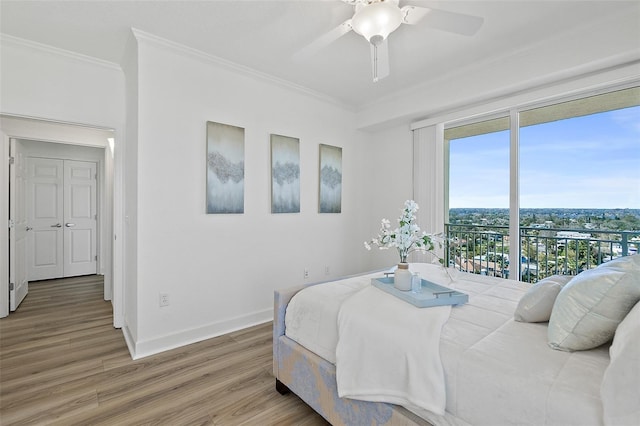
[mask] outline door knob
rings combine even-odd
[[[73,227],[76,225],[73,223],[65,223],[65,226],[68,227]]]
[[[25,230],[28,231],[32,230],[33,228],[29,226],[26,226]]]
[[[50,225],[52,226],[50,227],[59,228],[63,226],[59,223],[58,223],[54,225]]]

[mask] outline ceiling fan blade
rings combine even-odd
[[[293,60],[297,62],[301,62],[308,59],[329,45],[336,40],[352,30],[351,19],[347,20],[335,28],[316,39],[293,55]]]
[[[483,24],[484,18],[476,16],[447,11],[439,9],[428,8],[424,8],[413,6],[404,6],[401,10],[404,14],[404,23],[411,24],[415,24],[419,21],[423,21],[425,25],[441,30],[467,36],[474,36]]]
[[[376,82],[384,78],[389,75],[389,66],[388,43],[388,39],[386,39],[378,45],[370,44],[371,52],[373,82]]]

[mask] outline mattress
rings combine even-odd
[[[600,384],[609,360],[608,347],[573,353],[551,350],[547,344],[547,325],[514,322],[513,315],[517,303],[530,284],[492,277],[457,272],[452,283],[442,267],[428,264],[411,264],[410,269],[425,278],[469,294],[469,303],[453,308],[449,319],[443,327],[440,344],[440,353],[445,374],[446,390],[446,412],[443,417],[427,412],[414,412],[434,424],[457,424],[492,425],[509,424],[552,425],[596,425],[602,423],[602,405],[600,401]],[[337,317],[341,304],[352,294],[370,283],[371,278],[383,276],[379,273],[355,277],[306,288],[295,295],[287,307],[285,319],[285,335],[330,362],[335,363],[335,348],[338,340]]]

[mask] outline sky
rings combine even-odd
[[[640,209],[640,106],[525,127],[520,130],[520,208],[627,208]],[[508,130],[479,136],[452,140],[450,144],[450,208],[509,208],[509,135]]]

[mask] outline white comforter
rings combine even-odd
[[[424,264],[411,264],[410,269],[437,283],[446,285],[469,294],[469,304],[452,308],[450,317],[443,327],[440,342],[440,355],[446,382],[446,414],[441,416],[429,411],[407,407],[435,425],[454,424],[493,425],[593,425],[602,423],[602,406],[600,398],[600,385],[609,360],[607,348],[571,353],[552,350],[547,345],[547,327],[545,323],[535,324],[518,323],[513,320],[513,311],[529,285],[509,280],[463,273],[457,273],[454,284],[446,284],[447,278],[439,266]],[[382,274],[374,274],[310,287],[298,293],[289,303],[285,321],[286,335],[329,361],[335,363],[335,350],[338,340],[338,314],[341,304],[351,295],[370,284],[370,278]],[[330,296],[335,290],[339,293],[338,297]]]

